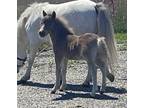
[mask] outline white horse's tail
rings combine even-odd
[[[23,45],[23,41],[25,43],[26,34],[25,25],[31,13],[31,7],[27,7],[29,8],[26,8],[22,14],[20,16],[17,22],[17,42],[22,42]]]
[[[100,59],[104,62],[106,63],[107,67],[109,67],[111,72],[110,74],[108,70],[107,73],[108,71],[107,76],[107,77],[112,83],[114,80],[114,70],[112,65],[113,61],[112,63],[112,58],[111,58],[109,50],[105,40],[105,37],[99,37],[97,43],[98,41],[97,45],[98,43],[98,52],[100,52]]]
[[[21,15],[17,22],[17,58],[22,59],[28,58],[27,57],[27,52],[26,54],[27,50],[28,42],[27,35],[25,27],[27,21],[30,15],[30,12],[27,12],[31,9],[29,8],[25,10]],[[22,66],[21,63],[21,61],[19,65],[19,62],[17,62],[17,65]]]
[[[17,44],[18,46],[16,47],[21,47],[23,44],[23,48],[26,44],[27,46],[27,36],[26,32],[25,25],[29,17],[30,16],[27,16],[20,18],[17,23]]]
[[[111,64],[113,64],[117,63],[117,56],[116,45],[114,35],[114,31],[111,18],[110,13],[110,12],[102,2],[101,3],[97,3],[96,7],[95,5],[96,13],[98,16],[96,20],[97,20],[98,35],[100,36],[104,36],[106,41],[107,46],[109,51],[109,53],[111,60]]]

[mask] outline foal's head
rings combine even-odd
[[[53,24],[56,18],[56,14],[54,10],[52,13],[53,14],[47,14],[44,10],[43,12],[43,17],[41,21],[41,27],[39,31],[39,33],[40,37],[44,37],[47,36],[50,31],[48,30],[52,30],[51,29],[54,24]]]

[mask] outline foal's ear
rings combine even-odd
[[[47,14],[43,9],[43,16],[45,17]]]
[[[52,13],[52,18],[54,18],[55,20],[56,16],[56,12],[54,10]]]

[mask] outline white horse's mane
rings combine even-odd
[[[22,20],[24,20],[22,19],[26,17],[31,15],[30,14],[33,12],[36,12],[35,10],[37,10],[37,12],[40,11],[41,11],[43,7],[47,6],[49,3],[48,2],[40,3],[34,2],[36,3],[29,4],[29,8],[28,6],[20,16],[18,22]]]
[[[42,7],[47,5],[50,3],[46,2],[44,3],[39,3],[35,2],[35,3],[29,5],[29,8],[28,6],[20,16],[17,22],[17,37],[18,41],[17,42],[17,47],[19,51],[20,49],[22,53],[23,53],[25,54],[21,54],[19,55],[23,57],[25,55],[26,57],[25,52],[26,51],[22,51],[22,49],[26,49],[27,46],[28,48],[27,44],[28,46],[28,42],[26,32],[24,28],[25,28],[25,25],[28,19],[33,13],[38,13],[36,12],[40,13],[42,9]]]

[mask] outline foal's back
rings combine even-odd
[[[79,36],[79,40],[81,44],[89,44],[91,42],[96,40],[96,42],[99,37],[97,34],[91,33],[86,33],[84,34],[83,34]]]
[[[87,53],[89,53],[89,50],[93,49],[91,48],[96,48],[99,37],[97,34],[91,33],[86,33],[79,36],[75,35],[69,35],[68,38],[68,58],[71,59],[84,59]]]
[[[91,33],[87,33],[83,34],[78,36],[79,35],[69,35],[68,39],[69,41],[69,45],[71,45],[75,46],[82,45],[80,46],[84,45],[87,45],[92,43],[92,41],[96,41],[93,43],[97,43],[97,41],[99,37],[97,34]],[[71,47],[73,46],[69,46]]]

